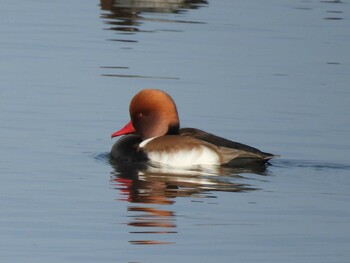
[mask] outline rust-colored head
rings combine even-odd
[[[135,132],[144,139],[169,134],[177,134],[179,127],[179,119],[175,103],[167,93],[163,91],[155,89],[145,89],[142,90],[134,96],[130,104],[129,109],[132,125],[128,124],[122,129],[112,134],[112,137]]]

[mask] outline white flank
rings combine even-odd
[[[213,150],[208,147],[204,146],[199,147],[191,150],[187,149],[181,150],[176,150],[168,152],[164,151],[148,151],[147,154],[151,162],[177,167],[185,167],[205,165],[220,165],[220,160],[218,154]],[[142,142],[139,147],[143,148],[149,142],[155,138],[151,138]]]

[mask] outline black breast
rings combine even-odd
[[[110,158],[114,161],[122,163],[132,163],[145,162],[148,160],[147,156],[144,151],[143,151],[139,149],[139,145],[142,141],[141,137],[131,134],[133,135],[127,135],[120,138],[113,146],[110,153]]]

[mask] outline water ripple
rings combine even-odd
[[[327,169],[346,170],[350,170],[350,165],[346,164],[336,163],[325,162],[321,162],[309,160],[297,160],[279,159],[281,160],[276,160],[273,162],[273,166],[287,168],[306,168],[323,169],[321,170]]]

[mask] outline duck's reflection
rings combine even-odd
[[[141,239],[131,239],[130,244],[163,244],[174,243],[170,239],[169,234],[176,234],[176,215],[172,209],[172,205],[177,197],[191,197],[200,200],[204,198],[214,198],[216,191],[235,192],[251,191],[256,189],[248,184],[235,182],[236,181],[246,181],[240,173],[249,172],[264,174],[265,168],[261,167],[256,169],[237,169],[221,168],[215,171],[208,170],[178,171],[171,169],[162,169],[158,167],[151,167],[143,165],[131,165],[119,164],[111,160],[111,164],[114,168],[111,178],[111,183],[121,196],[121,200],[129,202],[128,212],[130,212],[130,220],[127,224],[136,229],[129,232],[135,236],[141,236]],[[144,237],[152,235],[149,239]]]
[[[109,12],[102,15],[102,18],[106,19],[106,23],[112,26],[110,29],[113,30],[130,33],[140,31],[139,27],[142,23],[141,20],[147,20],[142,15],[142,13],[179,13],[184,11],[188,9],[195,9],[208,3],[204,0],[144,0],[140,1],[134,0],[100,0],[100,5],[101,9]],[[170,21],[172,22],[180,22],[182,21]],[[170,22],[168,19],[167,22]]]

